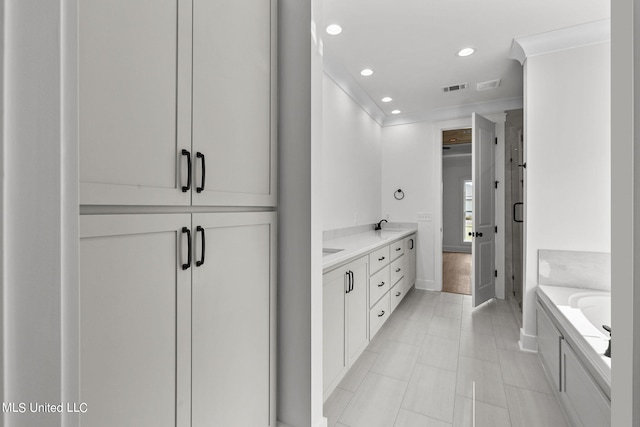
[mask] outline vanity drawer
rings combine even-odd
[[[390,281],[393,286],[400,278],[404,276],[404,257],[400,257],[392,262],[390,265]]]
[[[404,240],[400,240],[390,245],[390,254],[391,260],[393,260],[404,254]]]
[[[404,283],[404,278],[401,278],[391,289],[389,293],[390,297],[390,313],[392,313],[402,300],[405,294]]]
[[[372,339],[386,321],[390,314],[390,302],[389,293],[387,292],[373,307],[370,311],[370,340]]]
[[[369,295],[369,306],[372,307],[390,288],[390,272],[388,265],[381,270],[370,277],[369,284],[370,288]]]
[[[370,259],[370,275],[378,271],[389,263],[389,258],[390,254],[389,247],[388,245],[373,252],[369,255]]]

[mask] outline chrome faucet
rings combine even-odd
[[[385,219],[382,219],[380,222],[374,225],[374,230],[381,230],[382,228],[382,222],[389,222]]]

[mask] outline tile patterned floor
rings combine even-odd
[[[471,308],[471,296],[423,291],[413,289],[398,307],[324,405],[324,413],[329,421],[329,427],[447,427],[472,426],[473,395],[475,391],[476,427],[568,427],[567,422],[547,380],[536,354],[521,352],[518,348],[519,328],[507,301],[492,300],[475,309]]]

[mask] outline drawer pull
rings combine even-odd
[[[397,268],[395,271],[396,273],[401,271],[401,268]]]
[[[397,292],[396,294],[396,298],[397,297],[401,295],[401,292]]]
[[[386,258],[383,256],[380,258],[378,258],[378,261],[382,261]]]
[[[381,287],[385,285],[385,282],[384,281],[382,282],[377,286],[380,287]]]
[[[380,317],[384,316],[385,312],[383,309],[382,311],[379,315],[378,313],[378,317]]]
[[[401,248],[399,247],[395,249],[397,250],[395,251],[401,251]]]

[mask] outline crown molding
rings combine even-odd
[[[517,60],[523,65],[528,57],[534,56],[556,51],[608,41],[609,41],[611,36],[610,19],[606,19],[538,34],[514,39],[512,42],[509,58]]]

